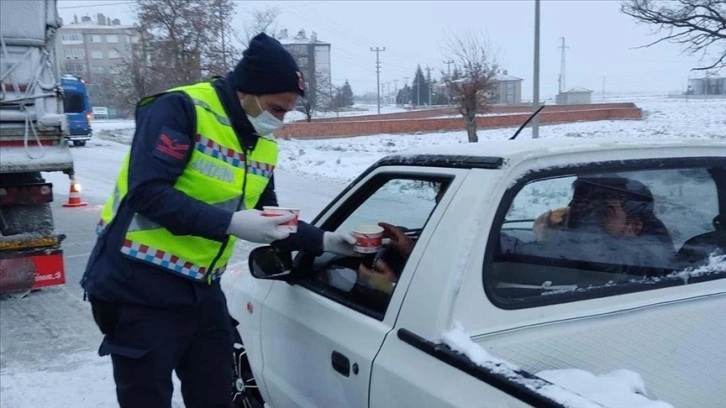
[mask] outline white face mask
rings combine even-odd
[[[266,110],[263,110],[256,95],[255,98],[256,102],[261,112],[258,116],[254,117],[248,114],[247,115],[248,119],[251,123],[259,136],[266,136],[271,134],[282,126],[283,122]]]

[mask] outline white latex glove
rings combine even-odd
[[[359,256],[359,254],[354,251],[355,238],[349,233],[325,231],[323,238],[323,252],[331,252],[339,255],[348,256]]]
[[[287,214],[276,216],[263,216],[261,211],[255,209],[238,211],[233,214],[226,233],[250,242],[267,244],[277,240],[283,239],[288,237],[290,233],[280,226],[280,224],[293,220],[294,214]]]

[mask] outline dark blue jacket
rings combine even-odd
[[[187,165],[192,149],[188,149],[185,155],[165,155],[155,148],[162,132],[179,144],[195,145],[196,119],[194,104],[185,93],[175,92],[161,95],[151,103],[138,107],[136,113],[136,128],[131,148],[128,176],[128,193],[122,202],[114,219],[97,241],[88,262],[81,284],[88,295],[95,299],[157,307],[195,304],[220,293],[219,280],[210,284],[196,282],[151,265],[129,258],[120,252],[126,228],[135,212],[163,226],[176,235],[194,235],[223,242],[229,237],[225,234],[233,212],[201,202],[172,187]],[[253,149],[258,138],[227,78],[217,77],[212,82],[244,148]],[[276,246],[289,250],[303,250],[315,253],[321,253],[323,231],[301,221],[297,233],[284,240],[274,242]],[[278,205],[272,178],[258,203],[258,210],[264,205]]]

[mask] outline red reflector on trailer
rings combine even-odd
[[[52,183],[44,183],[42,184],[21,185],[13,186],[8,186],[0,187],[0,205],[28,205],[46,203],[53,201],[52,187]]]

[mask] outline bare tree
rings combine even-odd
[[[135,105],[141,98],[161,92],[167,89],[162,73],[156,71],[154,66],[155,62],[152,35],[138,26],[136,29],[139,34],[138,41],[131,45],[131,53],[123,59],[121,64],[117,68],[115,75],[111,75],[105,86],[112,91],[112,98],[116,105],[122,107],[125,114],[133,114]]]
[[[334,89],[330,81],[328,71],[324,70],[316,69],[315,74],[314,88],[306,90],[306,97],[303,99],[302,104],[307,121],[310,122],[314,113],[322,110],[334,109],[333,103],[334,95]]]
[[[691,54],[702,53],[707,56],[710,50],[716,49],[713,62],[693,69],[698,70],[706,70],[726,67],[726,2],[722,0],[680,0],[676,1],[628,0],[621,5],[621,11],[634,18],[640,22],[657,26],[656,33],[663,35],[657,40],[643,47],[648,47],[666,41],[685,45],[685,51]]]
[[[210,28],[213,41],[209,44],[203,60],[203,69],[209,76],[218,75],[222,75],[230,71],[240,57],[240,50],[233,46],[232,39],[235,35],[234,29],[232,28],[230,23],[235,13],[234,9],[234,5],[231,0],[212,0],[209,4],[212,16],[215,21]]]
[[[445,51],[447,59],[454,61],[461,75],[458,79],[444,74],[444,82],[460,112],[464,118],[469,142],[478,142],[476,118],[476,113],[483,113],[488,110],[495,86],[494,78],[496,74],[497,66],[485,40],[469,33],[462,36],[451,36],[447,41]]]
[[[138,17],[141,27],[152,35],[153,64],[150,68],[161,77],[167,87],[197,82],[203,78],[202,63],[207,57],[208,45],[215,41],[213,26],[219,24],[214,8],[209,6],[209,2],[202,0],[136,0]]]
[[[277,38],[277,26],[276,22],[281,12],[277,8],[271,7],[272,8],[258,9],[253,10],[245,20],[243,38],[235,34],[235,36],[241,44],[243,48],[247,48],[252,38],[258,34],[263,32],[274,38]]]

